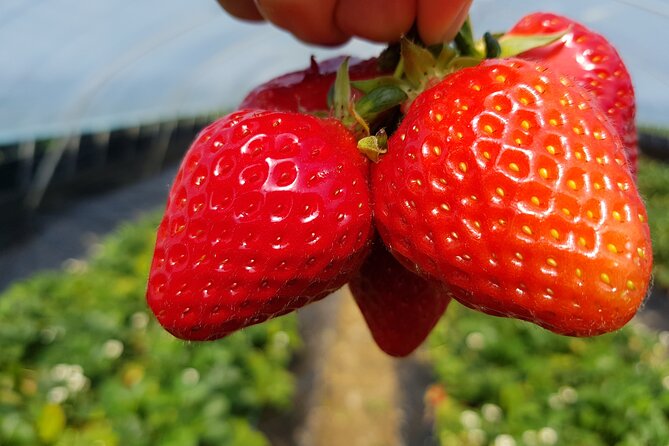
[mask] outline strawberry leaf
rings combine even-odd
[[[373,90],[368,94],[362,97],[356,104],[356,110],[359,115],[363,117],[366,121],[371,122],[381,113],[399,105],[407,99],[407,95],[400,87],[393,85],[384,85]]]
[[[351,84],[353,87],[367,94],[376,89],[380,87],[391,86],[398,86],[402,84],[400,80],[395,77],[391,76],[382,76],[380,77],[356,81],[352,81]]]
[[[546,46],[560,39],[572,29],[550,34],[530,35],[522,35],[506,34],[500,37],[498,41],[501,51],[499,57],[504,58],[512,57],[535,48]]]

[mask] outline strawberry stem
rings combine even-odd
[[[498,41],[490,32],[485,32],[483,38],[485,45],[486,54],[486,58],[490,59],[499,57],[501,53],[501,49],[500,45]]]
[[[456,47],[462,56],[469,56],[476,57],[483,60],[483,55],[477,48],[475,44],[470,18],[468,17],[463,24],[454,40]]]

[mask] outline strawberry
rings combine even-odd
[[[358,152],[354,138],[338,121],[291,113],[246,110],[223,117],[203,130],[192,144],[183,161],[170,192],[164,217],[160,226],[148,286],[147,301],[161,324],[176,337],[191,340],[208,340],[222,337],[236,330],[291,311],[323,297],[345,284],[360,266],[367,251],[372,233],[367,160]]]
[[[446,295],[447,290],[441,283],[425,279],[409,271],[390,254],[380,241],[373,245],[371,252],[356,275],[350,281],[349,288],[365,320],[376,343],[383,351],[392,356],[401,357],[409,355],[422,343],[443,314],[450,299]]]
[[[548,45],[530,50],[519,55],[523,59],[535,60],[572,78],[581,86],[594,95],[599,106],[606,114],[621,137],[625,146],[625,154],[631,170],[636,176],[637,169],[638,141],[635,119],[635,95],[630,75],[615,47],[603,36],[568,18],[549,13],[533,13],[521,19],[509,32],[507,36],[550,34],[558,32],[566,32],[559,40]]]
[[[302,113],[324,111],[328,111],[328,94],[335,81],[337,70],[346,58],[342,56],[329,59],[318,63],[312,57],[310,67],[304,70],[294,72],[283,75],[269,81],[253,89],[242,101],[240,108],[298,112]],[[350,79],[355,80],[368,79],[381,75],[382,71],[376,58],[363,61],[352,59],[349,71]]]
[[[384,242],[397,257],[407,259],[419,274],[445,282],[451,296],[468,306],[490,314],[528,320],[559,334],[587,336],[613,331],[626,323],[636,312],[646,294],[650,279],[652,256],[646,212],[624,160],[622,142],[599,107],[590,107],[591,95],[562,76],[531,61],[512,59],[488,60],[475,67],[462,69],[419,96],[388,143],[388,152],[371,171],[375,219]]]

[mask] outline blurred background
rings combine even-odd
[[[341,307],[351,299],[344,293],[304,311],[245,331],[216,344],[195,345],[178,342],[161,331],[146,311],[143,298],[155,228],[177,163],[199,129],[236,105],[252,87],[277,75],[306,67],[312,54],[319,60],[343,53],[365,58],[379,53],[383,47],[357,40],[337,49],[309,47],[270,25],[242,23],[227,16],[214,0],[96,0],[2,0],[0,8],[0,444],[205,445],[328,444],[323,438],[334,435],[314,413],[367,413],[357,418],[368,423],[381,420],[397,428],[380,442],[351,428],[352,444],[532,445],[547,444],[669,444],[669,380],[666,288],[669,284],[669,143],[669,60],[664,43],[669,37],[669,3],[663,0],[543,1],[540,9],[567,15],[606,36],[618,48],[635,81],[642,152],[639,185],[648,203],[656,260],[656,287],[641,316],[626,330],[591,341],[560,338],[522,323],[480,317],[453,305],[426,347],[407,361],[370,360],[375,352],[366,332],[361,333],[358,363],[378,365],[350,373],[390,373],[388,391],[374,397],[325,372],[335,340],[348,325],[337,319],[348,315]],[[475,0],[471,13],[476,33],[504,30],[538,7],[535,2]],[[342,403],[323,395],[341,393],[344,382],[353,395]]]

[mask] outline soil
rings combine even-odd
[[[350,446],[401,445],[399,387],[393,359],[383,353],[375,346],[359,311],[347,290],[343,290],[328,299],[337,299],[336,313],[332,314],[335,322],[325,334],[325,344],[316,355],[321,358],[319,381],[314,388],[315,401],[305,420],[304,426],[298,437],[298,445],[333,446],[346,445]]]

